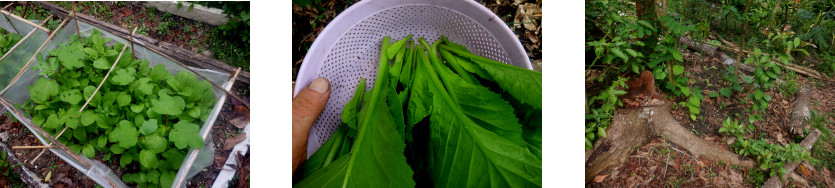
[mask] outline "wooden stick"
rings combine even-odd
[[[176,63],[199,76],[210,83],[216,87],[220,89],[237,100],[242,103],[248,108],[250,107],[249,103],[243,100],[239,97],[228,90],[225,90],[223,87],[212,81],[200,73],[196,71],[182,63],[152,48],[147,48],[147,49],[157,53],[158,54]]]
[[[7,51],[1,58],[0,56],[0,62],[1,62],[7,57],[11,54],[10,52],[14,51],[22,42],[27,40],[36,30],[32,30],[14,46]],[[51,16],[47,17],[47,20],[54,16],[53,15],[49,15]],[[41,25],[43,25],[47,22],[42,22]]]
[[[6,88],[1,91],[0,92],[0,96],[4,94],[8,89],[11,85],[15,83],[23,73],[23,72],[27,70],[31,64],[43,49],[56,34],[58,32],[53,32],[44,42],[40,47],[34,54],[27,63],[12,80],[6,87]],[[69,19],[69,17],[66,17],[62,22],[56,29],[56,31],[60,30],[66,23]]]
[[[126,44],[121,51],[119,55],[115,61],[112,65],[110,69],[105,76],[96,89],[85,103],[79,110],[79,112],[82,112],[86,107],[95,95],[99,90],[103,84],[107,81],[107,79],[112,71],[115,67],[119,61],[127,47]]]
[[[74,0],[73,5],[73,11],[71,13],[74,20],[75,20],[77,32],[78,37],[81,38],[80,30],[78,22],[78,18],[76,16],[77,13],[76,8],[76,3]]]
[[[138,28],[138,27],[135,26],[133,30],[130,34],[130,40],[131,50],[133,51],[131,51],[133,58],[136,58],[134,44],[134,40],[133,36]]]
[[[4,10],[8,8],[9,7],[15,3],[13,2],[11,2],[11,3],[7,5],[2,8]]]
[[[12,146],[12,149],[45,149],[58,148],[57,146]]]
[[[41,26],[38,24],[33,23],[30,21],[24,18],[23,18],[11,13],[11,12],[4,10],[0,10],[0,13],[2,13],[12,17],[32,26],[45,31],[48,32],[50,32],[50,30]]]

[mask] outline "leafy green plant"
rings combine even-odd
[[[739,123],[729,117],[723,121],[723,126],[718,132],[731,136],[735,136],[736,140],[731,146],[738,155],[751,157],[755,159],[759,165],[757,168],[757,172],[753,172],[755,184],[761,185],[764,181],[765,177],[761,172],[770,176],[786,174],[786,169],[782,168],[783,164],[790,162],[811,160],[814,164],[816,161],[806,149],[795,143],[791,143],[785,146],[777,144],[773,144],[767,143],[764,139],[754,140],[742,137],[748,130],[752,131],[756,128],[752,125],[748,125],[746,131],[746,126]]]
[[[589,100],[587,105],[592,106],[596,101],[600,101],[601,105],[595,108],[591,108],[589,112],[585,115],[586,120],[585,135],[586,133],[585,144],[586,149],[592,149],[594,144],[598,139],[606,137],[606,131],[611,122],[616,107],[622,106],[622,102],[617,96],[625,94],[627,92],[618,88],[627,88],[625,83],[626,79],[624,78],[620,78],[615,81],[604,91]]]
[[[736,120],[732,120],[729,116],[727,119],[722,122],[723,127],[719,129],[719,133],[725,133],[729,135],[740,135],[745,134],[748,130],[753,131],[755,127],[751,124],[746,127],[745,125],[741,124],[739,124]]]
[[[342,124],[330,139],[295,172],[294,187],[305,187],[360,186],[411,187],[426,184],[442,187],[476,187],[518,185],[525,186],[541,186],[541,73],[524,69],[472,54],[462,46],[442,39],[431,45],[422,38],[417,46],[409,45],[409,36],[392,44],[389,37],[383,38],[381,55],[375,82],[370,91],[365,91],[365,80],[361,80],[353,97],[346,105],[342,114]],[[492,176],[491,181],[478,181],[476,177]]]
[[[184,70],[173,75],[161,64],[152,67],[149,62],[133,58],[130,49],[126,49],[106,81],[105,76],[119,55],[119,51],[125,44],[117,43],[111,46],[104,46],[110,39],[101,37],[99,30],[94,30],[90,37],[80,38],[75,36],[68,42],[49,52],[47,58],[39,58],[38,64],[34,69],[40,71],[43,77],[39,78],[28,88],[30,96],[23,107],[34,123],[53,135],[67,127],[66,133],[56,139],[66,145],[73,151],[92,158],[103,153],[106,160],[117,154],[120,166],[138,170],[127,173],[121,177],[127,183],[135,183],[139,186],[166,187],[170,186],[187,150],[193,148],[202,148],[203,141],[198,132],[202,123],[208,116],[215,102],[210,83],[204,80],[198,81],[193,73]],[[103,81],[101,88],[95,93],[96,87]],[[89,105],[81,112],[84,104]]]

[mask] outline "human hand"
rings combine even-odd
[[[306,158],[307,143],[309,132],[313,124],[323,110],[329,97],[330,91],[329,81],[324,78],[318,78],[305,88],[293,99],[292,108],[292,145],[293,173],[301,163],[303,163]]]

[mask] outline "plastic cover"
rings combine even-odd
[[[214,107],[212,112],[201,127],[200,134],[204,140],[204,149],[190,149],[174,180],[174,187],[183,187],[189,178],[212,163],[212,157],[198,157],[202,156],[213,156],[213,149],[210,135],[211,129],[221,109],[227,93],[213,86],[214,97],[218,100]],[[127,187],[116,174],[100,162],[91,160],[82,155],[78,155],[83,161],[78,161],[61,149],[49,149],[55,154],[102,186],[116,185],[116,187]],[[39,78],[38,71],[33,68],[36,61],[23,73],[19,79],[9,87],[3,98],[14,104],[23,104],[29,97],[29,92],[26,88],[32,85]],[[70,19],[67,23],[44,48],[38,55],[45,58],[48,52],[71,40],[72,36],[76,34],[76,22],[82,36],[89,37],[96,27],[83,22]],[[135,56],[139,59],[147,60],[151,66],[164,64],[167,70],[174,74],[180,71],[188,71],[187,69],[172,61],[142,46],[137,42],[134,46]],[[230,88],[232,81],[229,74],[216,71],[191,67],[195,71],[207,77],[211,82],[220,83],[226,89]],[[13,113],[15,117],[23,122],[42,143],[46,144],[48,140],[32,129],[33,125],[28,116],[20,117],[26,115]],[[114,41],[129,45],[128,41],[99,28],[102,37],[113,39],[106,45],[112,45]],[[42,43],[29,48],[17,49],[23,51],[36,51]],[[17,58],[23,66],[32,56],[28,58]],[[197,76],[197,81],[205,79]],[[89,167],[81,164],[91,164]],[[18,108],[13,110],[21,112]],[[177,186],[177,181],[182,183]]]
[[[48,33],[44,30],[38,29],[33,26],[13,17],[3,14],[0,17],[0,27],[9,32],[23,35],[24,40],[19,41],[15,49],[5,53],[2,57],[6,57],[0,63],[0,89],[4,89],[19,72],[32,56],[48,37]],[[32,23],[38,23],[35,19]]]

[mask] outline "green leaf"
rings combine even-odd
[[[732,93],[731,89],[729,88],[723,88],[719,90],[720,94],[725,97],[728,98],[730,98]]]
[[[120,166],[124,168],[125,167],[132,162],[133,162],[133,155],[129,155],[123,154],[120,159]]]
[[[134,104],[130,106],[131,111],[135,113],[139,113],[143,111],[144,109],[144,103],[140,104]]]
[[[485,187],[497,182],[503,182],[507,185],[528,186],[541,186],[541,160],[524,146],[519,146],[512,141],[478,125],[463,112],[462,107],[456,104],[454,97],[447,93],[443,86],[454,87],[459,86],[451,83],[443,84],[439,79],[430,65],[424,62],[423,66],[427,69],[432,80],[430,89],[433,94],[433,108],[430,117],[430,124],[429,129],[430,135],[429,145],[435,152],[430,153],[430,158],[433,178],[438,185],[447,185],[451,187]],[[494,177],[489,181],[480,181],[481,177]]]
[[[680,65],[674,65],[673,68],[674,75],[681,75],[684,71],[684,67]]]
[[[167,143],[168,143],[166,139],[160,136],[156,135],[151,135],[149,136],[145,136],[143,139],[143,143],[145,147],[145,149],[152,151],[155,153],[161,153],[167,149]]]
[[[172,184],[176,175],[174,172],[168,171],[169,172],[165,172],[160,175],[160,180],[159,180],[161,188],[162,187],[171,187]]]
[[[181,164],[184,159],[184,155],[177,149],[175,148],[171,148],[161,154],[164,158],[165,157],[170,166],[170,168],[175,170],[179,169]]]
[[[154,132],[158,129],[158,126],[157,119],[151,119],[144,121],[140,129],[140,132],[144,135],[149,135]]]
[[[174,116],[179,116],[183,111],[185,107],[185,103],[182,97],[178,96],[172,97],[168,95],[162,90],[161,90],[159,95],[159,99],[152,99],[151,101],[152,105],[151,109],[155,111],[156,113]]]
[[[149,95],[153,94],[153,90],[155,87],[155,85],[150,83],[151,79],[147,77],[143,77],[139,79],[138,78],[137,83],[136,90],[145,95]]]
[[[62,65],[67,68],[71,70],[85,66],[81,60],[85,57],[85,53],[82,48],[83,47],[80,43],[75,43],[68,46],[63,46],[58,53],[58,58]]]
[[[93,146],[89,144],[86,145],[85,144],[82,150],[82,154],[88,158],[89,158],[93,159],[91,158],[95,157],[95,152]]]
[[[118,85],[127,85],[134,81],[135,77],[134,78],[135,70],[133,69],[120,69],[115,71],[115,74],[111,80],[112,83]]]
[[[141,166],[147,169],[153,169],[157,168],[157,164],[158,160],[155,152],[148,150],[141,150],[139,154],[139,162]]]
[[[388,59],[394,59],[396,53],[410,40],[412,35],[410,33],[409,35],[398,41],[397,41],[390,46],[385,53],[387,55]]]
[[[157,82],[158,81],[165,80],[172,74],[166,70],[165,65],[161,64],[157,64],[159,65],[154,66],[152,70],[150,71],[149,76],[153,81]]]
[[[672,55],[675,60],[679,62],[683,62],[683,59],[682,54],[678,49],[673,48],[668,50],[668,52]]]
[[[169,134],[169,140],[174,143],[176,147],[180,149],[191,148],[203,148],[203,140],[201,136],[200,138],[199,131],[200,127],[198,125],[185,121],[181,121],[176,124],[174,124],[173,128]]]
[[[624,52],[622,52],[620,48],[611,48],[610,51],[615,55],[618,57],[619,57],[625,62],[627,62],[629,58],[629,57],[624,54]]]
[[[188,115],[194,118],[198,118],[201,114],[201,112],[200,108],[194,107],[196,108],[190,108],[188,111]]]
[[[124,92],[120,92],[117,98],[117,104],[120,106],[125,106],[129,104],[130,104],[132,98],[128,94]]]
[[[74,105],[79,103],[82,99],[81,93],[78,89],[74,89],[72,90],[68,90],[61,93],[60,97],[61,101],[67,102]]]
[[[491,75],[491,80],[495,80],[499,87],[521,102],[529,105],[538,109],[542,109],[542,73],[535,71],[521,68],[511,65],[506,64],[493,60],[479,56],[474,55],[468,52],[447,47],[441,45],[442,48],[471,59],[479,66]]]
[[[84,126],[88,126],[96,122],[98,118],[94,111],[90,110],[85,110],[82,114],[82,115],[80,119],[80,123]]]
[[[351,100],[347,103],[343,109],[343,112],[341,116],[342,123],[347,125],[354,130],[358,129],[357,128],[358,120],[358,115],[362,102],[362,100],[365,94],[366,83],[364,78],[361,78],[359,83],[356,87],[354,94]]]
[[[30,91],[30,97],[34,102],[39,103],[46,103],[50,98],[59,95],[59,86],[57,82],[53,80],[50,80],[46,78],[39,78],[33,85],[28,88]]]
[[[117,127],[110,133],[109,138],[112,142],[117,142],[120,147],[125,148],[129,148],[136,145],[138,133],[136,128],[131,122],[126,120],[123,120],[119,122]]]
[[[94,67],[98,69],[102,69],[107,70],[111,69],[112,65],[110,61],[105,57],[103,57],[96,59],[93,63],[93,67]]]

